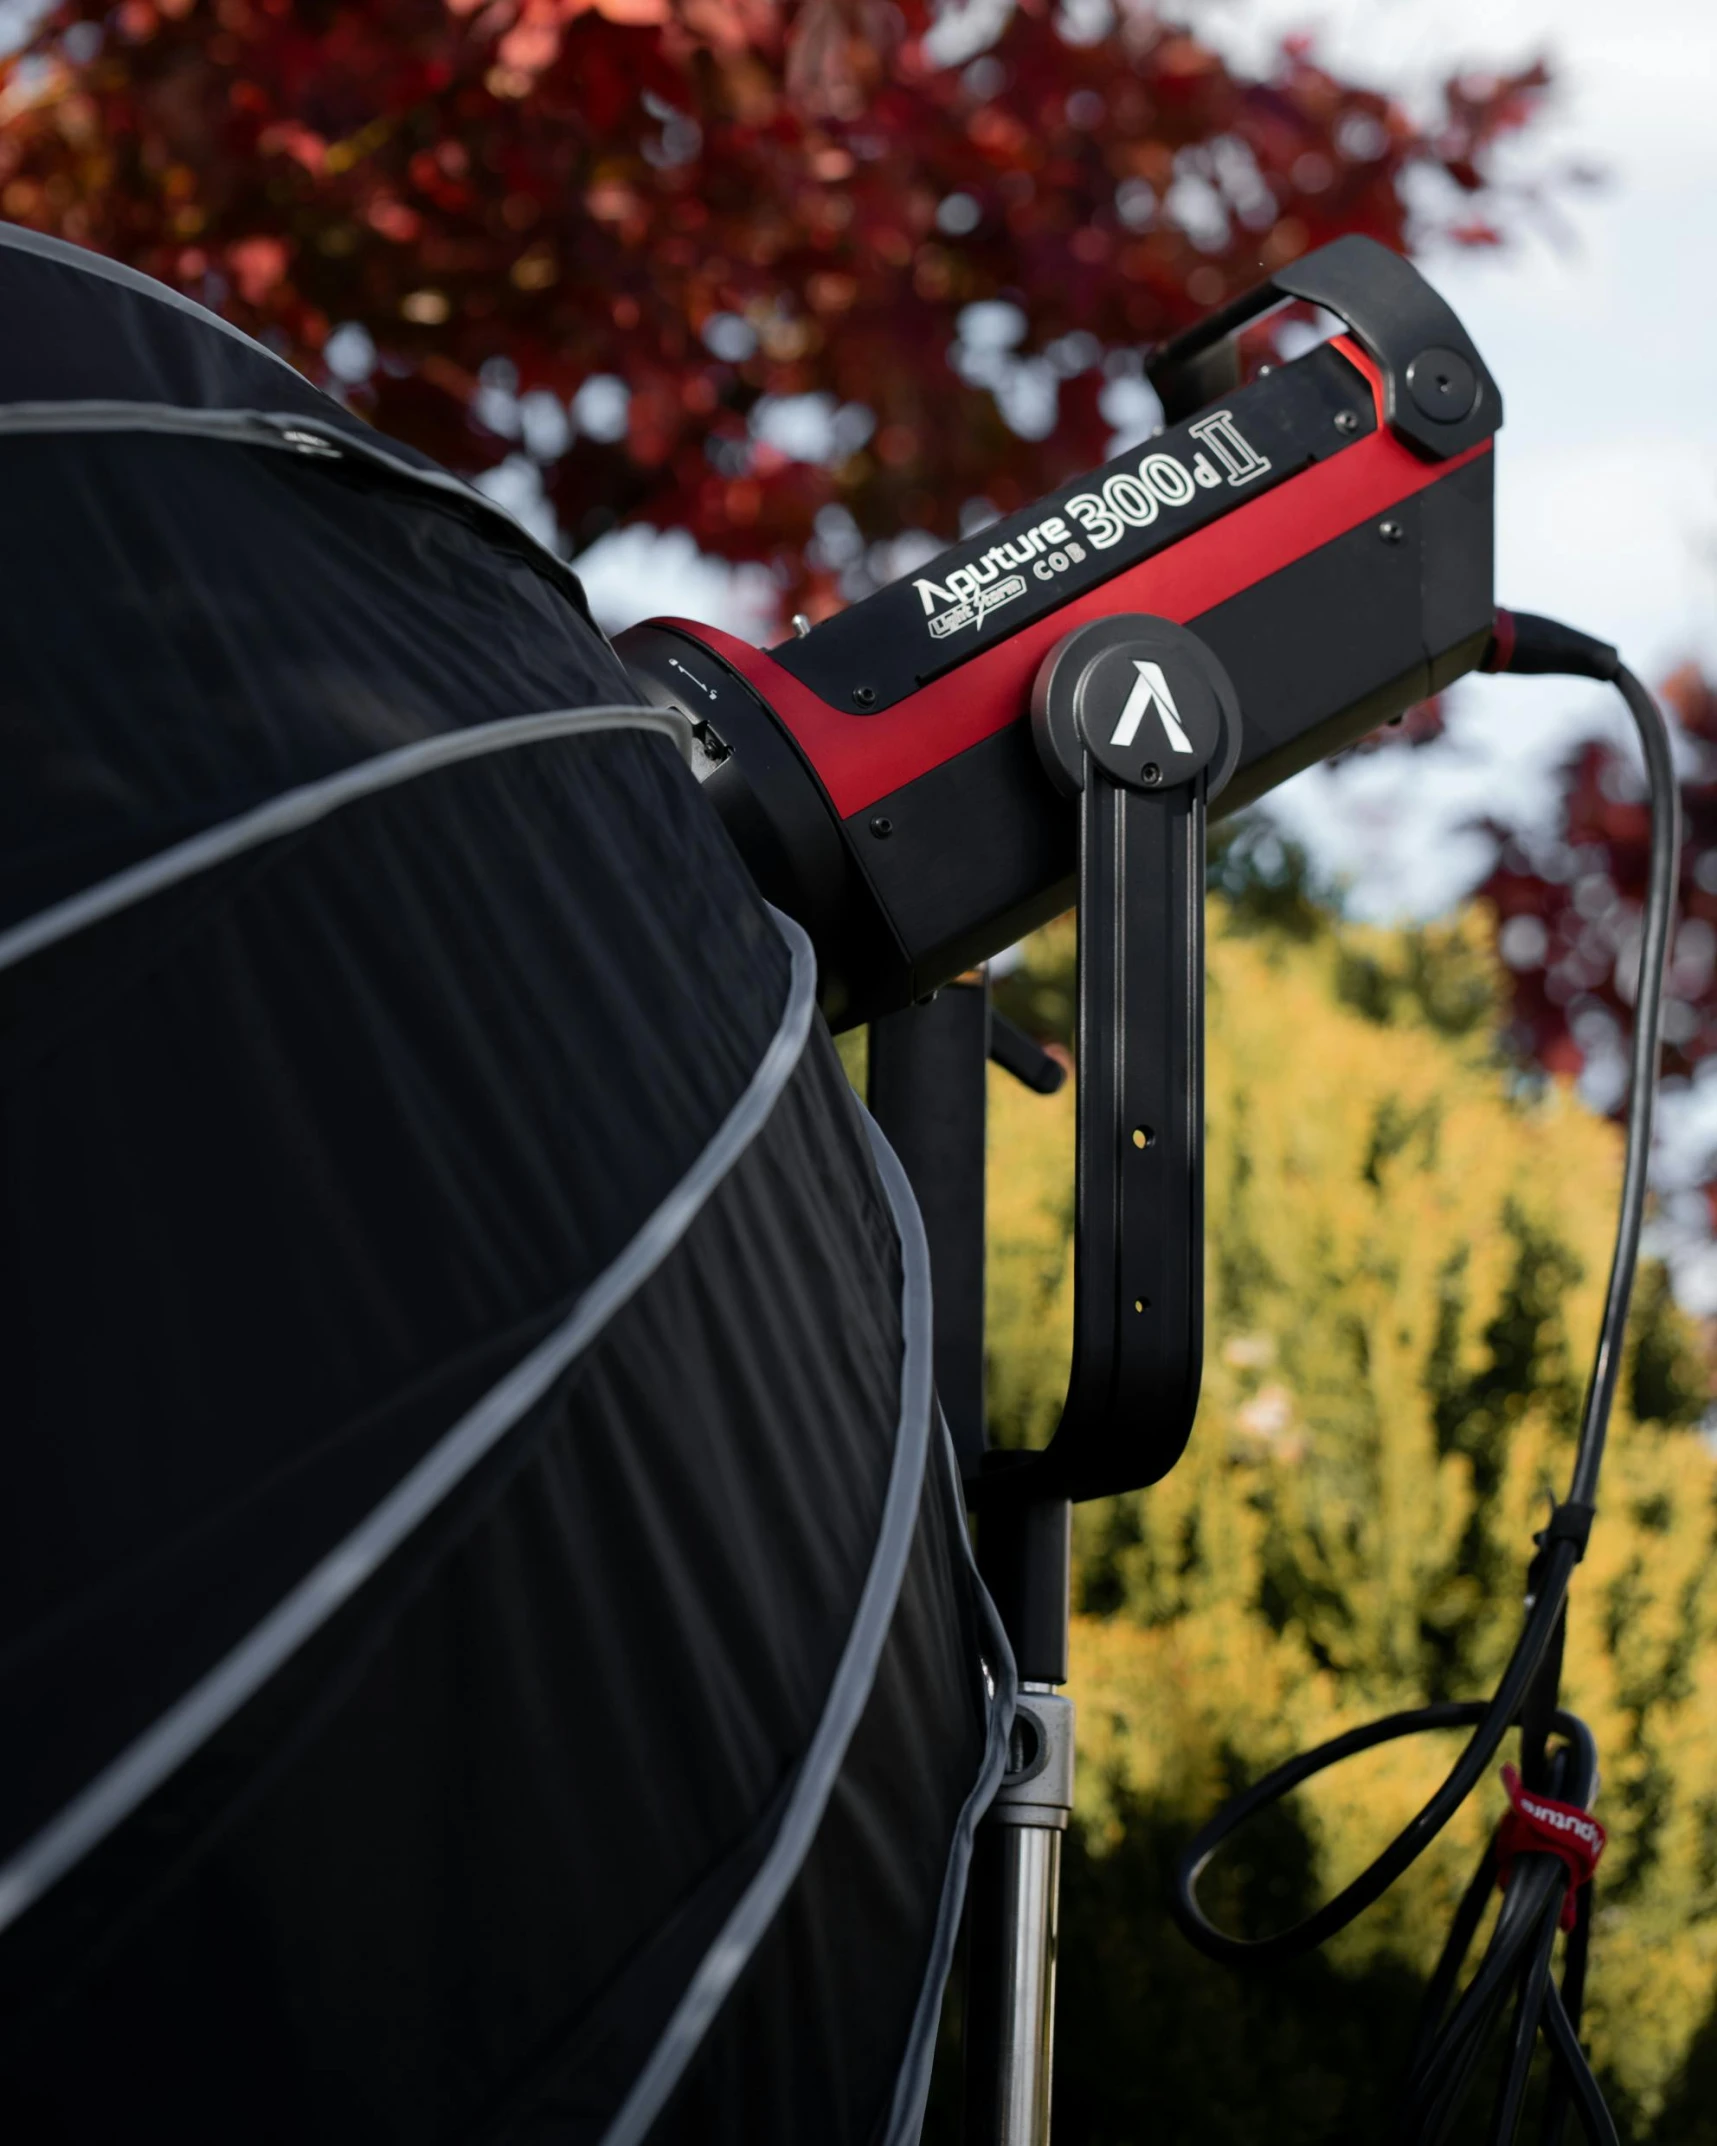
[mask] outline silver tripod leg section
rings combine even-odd
[[[1074,1764],[1073,1705],[1050,1686],[1027,1684],[1020,1691],[1009,1768],[979,1832],[977,1853],[990,1864],[990,1883],[973,1889],[972,1950],[993,1962],[990,1972],[970,1983],[966,2035],[967,2138],[970,2146],[1048,2146],[1050,2135],[1058,1906],[1062,1836],[1071,1813]]]

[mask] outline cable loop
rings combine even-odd
[[[1595,1744],[1585,1724],[1557,1707],[1569,1580],[1589,1544],[1606,1435],[1619,1373],[1646,1199],[1664,974],[1679,870],[1679,804],[1668,727],[1653,698],[1608,646],[1541,617],[1501,613],[1490,668],[1610,679],[1624,697],[1640,735],[1650,792],[1651,831],[1617,1236],[1568,1493],[1535,1536],[1521,1632],[1492,1699],[1425,1705],[1346,1732],[1271,1771],[1220,1809],[1182,1853],[1169,1905],[1180,1929],[1201,1952],[1231,1964],[1261,1965],[1296,1956],[1327,1940],[1374,1902],[1430,1845],[1477,1785],[1510,1728],[1520,1729],[1521,1771],[1533,1797],[1588,1816],[1598,1777]],[[1505,2073],[1487,2137],[1504,2146],[1518,2130],[1533,2050],[1541,2033],[1549,2047],[1553,2074],[1541,2136],[1557,2146],[1571,2108],[1591,2146],[1617,2146],[1617,2133],[1578,2042],[1593,1891],[1555,1853],[1523,1847],[1513,1830],[1507,1843],[1513,1876],[1483,1960],[1457,2001],[1457,1977],[1498,1882],[1500,1836],[1495,1830],[1459,1908],[1428,1992],[1419,2041],[1408,2071],[1399,2136],[1417,2146],[1438,2146],[1449,2137],[1505,2005],[1516,1999]],[[1250,1940],[1216,1928],[1197,1901],[1197,1883],[1219,1849],[1252,1817],[1347,1757],[1414,1734],[1466,1726],[1474,1732],[1438,1790],[1374,1861],[1325,1905],[1290,1930]],[[1567,1903],[1573,1904],[1559,1988],[1550,1968]]]

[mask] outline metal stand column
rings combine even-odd
[[[1007,1773],[977,1834],[971,1878],[964,2063],[964,2138],[967,2146],[1049,2146],[1061,1844],[1073,1802],[1074,1730],[1072,1703],[1054,1690],[1067,1677],[1070,1505],[1064,1497],[986,1507],[978,1522],[979,1563],[1013,1644],[1022,1680]]]

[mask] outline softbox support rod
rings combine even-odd
[[[1001,1501],[978,1522],[978,1561],[1007,1631],[1022,1681],[1007,1775],[978,1833],[969,1883],[964,2000],[964,2138],[970,2146],[1048,2146],[1061,1836],[1072,1808],[1072,1706],[1054,1690],[1066,1677],[1071,1505],[1061,1496]],[[976,1478],[984,1462],[984,1268],[987,1065],[991,1058],[1039,1092],[1053,1092],[1057,1067],[1027,1040],[1005,1031],[998,1050],[986,978],[946,986],[933,1000],[871,1024],[867,1076],[868,1105],[912,1180],[929,1239],[936,1308],[935,1364],[939,1395],[964,1472]]]

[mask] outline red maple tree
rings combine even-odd
[[[1546,71],[1456,74],[1428,92],[1433,118],[1322,66],[1309,42],[1290,39],[1261,75],[1141,5],[1123,5],[1098,35],[1022,0],[983,52],[948,65],[926,0],[61,0],[0,70],[0,212],[113,255],[214,306],[397,435],[471,476],[522,452],[534,462],[571,551],[626,520],[686,528],[704,549],[771,567],[783,601],[819,615],[902,561],[893,539],[951,537],[975,501],[1005,513],[1105,457],[1116,430],[1149,428],[1141,353],[1287,259],[1350,230],[1404,249],[1428,236],[1426,198],[1443,203],[1437,235],[1496,242],[1495,147],[1532,117]],[[1569,773],[1566,836],[1538,852],[1502,832],[1489,893],[1515,970],[1517,1040],[1544,1065],[1573,1071],[1596,1016],[1626,1027],[1618,972],[1644,866],[1643,816],[1609,747],[1592,744]],[[1717,1045],[1710,934],[1717,923],[1717,788],[1695,789],[1671,1037],[1683,1068]],[[1717,749],[1713,695],[1688,677],[1671,694],[1701,751]]]
[[[1431,175],[1447,205],[1440,229],[1489,243],[1494,145],[1530,116],[1545,73],[1451,77],[1428,125],[1387,95],[1336,76],[1296,41],[1259,77],[1140,6],[1091,37],[1024,0],[985,52],[942,65],[927,0],[177,0],[62,1],[0,74],[0,207],[8,217],[106,251],[214,306],[397,434],[471,475],[522,448],[535,458],[571,550],[625,519],[686,528],[706,550],[770,565],[787,601],[819,614],[863,582],[865,549],[914,530],[950,538],[968,501],[1007,511],[1103,458],[1116,425],[1143,424],[1139,352],[1305,249],[1354,230],[1402,248],[1417,238],[1408,183]]]

